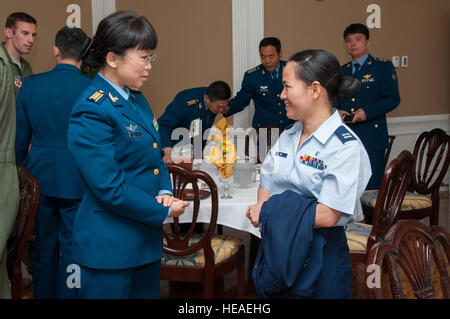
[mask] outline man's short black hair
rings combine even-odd
[[[6,28],[15,29],[17,21],[18,22],[24,22],[33,24],[37,25],[37,20],[28,14],[23,12],[14,12],[7,17],[6,24],[5,23]]]
[[[350,34],[360,33],[365,35],[367,40],[369,39],[369,31],[367,27],[363,24],[359,23],[355,23],[348,26],[344,31],[343,35],[344,39]]]
[[[230,88],[226,82],[222,81],[215,81],[208,86],[205,93],[212,102],[214,102],[218,100],[228,100],[231,96],[231,92]]]
[[[66,59],[72,59],[76,61],[80,61],[83,52],[89,44],[90,39],[82,29],[78,28],[72,28],[65,26],[58,31],[55,37],[55,45],[60,51],[61,58]]]
[[[259,44],[259,49],[260,51],[262,47],[270,46],[274,46],[278,54],[281,50],[281,43],[279,39],[275,37],[267,37],[263,39],[262,39]]]

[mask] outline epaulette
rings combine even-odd
[[[195,99],[187,101],[186,100],[186,105],[189,106],[191,106],[197,104],[199,101],[199,99]]]
[[[249,74],[259,69],[259,67],[254,67],[256,68],[253,68],[247,71],[247,74]]]
[[[388,59],[375,57],[374,59],[377,61],[381,62],[385,62],[385,63],[390,61],[386,60]]]
[[[338,127],[334,133],[341,141],[344,144],[348,142],[357,139],[345,128],[346,127],[342,125]]]
[[[105,97],[105,94],[103,90],[98,90],[89,97],[87,99],[92,102],[99,104],[102,102]]]
[[[142,94],[142,91],[141,90],[137,88],[133,88],[129,87],[130,93],[135,94]]]

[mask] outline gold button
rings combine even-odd
[[[257,126],[260,127],[260,123],[257,123]]]
[[[280,97],[280,94],[277,94],[277,97]]]
[[[351,108],[350,111],[353,112],[354,112],[354,108]]]
[[[157,169],[154,170],[154,174],[156,177],[159,173],[159,170]]]
[[[157,149],[158,145],[156,142],[154,143],[153,144],[153,148],[156,149]]]
[[[280,123],[283,123],[283,120],[280,120]]]
[[[369,86],[366,87],[369,88]]]
[[[280,110],[279,114],[282,115],[282,112]]]
[[[278,106],[281,106],[281,103],[278,103]]]
[[[352,98],[353,103],[355,100],[355,98]]]
[[[374,127],[377,128],[378,128],[378,124],[375,124]]]

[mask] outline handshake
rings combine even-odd
[[[190,205],[190,203],[186,201],[181,200],[172,196],[168,194],[164,194],[166,195],[157,196],[155,197],[158,202],[158,203],[163,204],[164,207],[170,207],[170,215],[167,217],[178,217],[183,214],[186,207]]]

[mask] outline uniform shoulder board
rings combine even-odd
[[[338,127],[334,133],[336,134],[336,136],[340,139],[343,144],[347,143],[347,142],[352,140],[356,140],[356,138],[342,125]]]
[[[200,101],[197,99],[191,99],[193,100],[186,101],[186,105],[189,106],[191,106],[196,104]]]
[[[380,58],[376,57],[374,58],[376,61],[383,62],[388,62],[388,60],[384,58]]]
[[[105,97],[105,94],[103,90],[98,90],[87,98],[90,101],[99,104],[102,102]]]
[[[142,94],[142,91],[141,90],[137,88],[133,88],[129,87],[130,93],[135,94]]]
[[[254,67],[256,68],[253,68],[247,71],[247,74],[249,74],[259,69],[257,68],[259,67]]]

